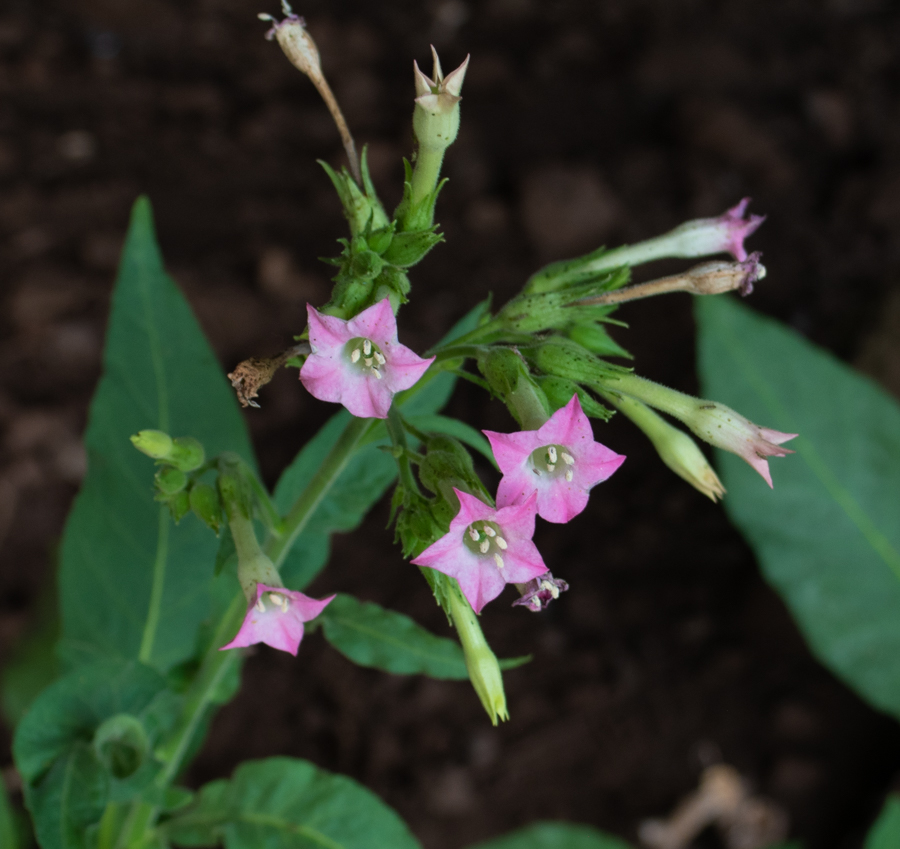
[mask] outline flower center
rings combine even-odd
[[[573,481],[575,459],[565,446],[559,445],[547,445],[539,448],[532,452],[530,458],[533,471],[539,477],[548,475],[552,478],[562,477],[568,482]]]
[[[386,360],[380,348],[368,338],[358,337],[350,340],[346,345],[345,351],[349,357],[351,363],[367,376],[373,376],[379,380],[383,378],[381,369],[385,364]]]
[[[258,599],[255,606],[260,613],[265,613],[267,609],[264,600],[268,595],[268,601],[286,614],[289,606],[289,599],[285,596],[276,592],[269,592],[261,594]]]
[[[496,523],[487,521],[479,521],[469,525],[464,534],[464,542],[468,549],[479,556],[492,558],[498,569],[503,569],[505,565],[502,554],[508,549],[508,544],[501,534],[501,530]]]

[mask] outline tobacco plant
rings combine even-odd
[[[488,295],[426,352],[402,345],[397,322],[411,296],[414,266],[445,241],[435,220],[443,159],[459,130],[461,93],[469,59],[445,76],[436,52],[430,77],[414,65],[414,155],[406,163],[402,202],[388,215],[320,67],[318,52],[301,19],[286,6],[268,35],[317,87],[336,120],[347,155],[347,167],[322,166],[340,198],[349,228],[334,259],[334,285],[328,303],[307,306],[307,323],[281,355],[244,361],[225,378],[183,297],[162,267],[147,199],[134,206],[112,303],[102,377],[85,434],[90,470],[68,521],[60,559],[59,675],[33,700],[16,728],[15,757],[38,844],[46,849],[144,849],[174,846],[411,848],[419,844],[397,815],[357,783],[297,759],[278,757],[241,764],[232,776],[191,791],[178,781],[202,744],[215,711],[237,694],[245,647],[259,643],[302,657],[304,631],[317,627],[337,650],[359,664],[390,672],[470,681],[492,724],[509,718],[502,671],[529,659],[498,660],[478,624],[492,604],[513,603],[525,617],[558,603],[570,586],[532,542],[536,522],[575,523],[591,493],[628,460],[594,436],[618,412],[643,432],[668,468],[715,502],[726,489],[692,436],[747,462],[768,485],[725,462],[733,517],[758,549],[766,573],[785,596],[820,656],[878,706],[900,714],[900,589],[895,520],[900,412],[881,392],[776,324],[754,316],[723,293],[749,295],[766,270],[743,243],[764,221],[741,202],[717,217],[693,220],[655,239],[554,263],[533,273],[513,299],[495,309]],[[354,529],[379,498],[391,489],[391,524],[411,581],[423,579],[459,639],[429,633],[403,614],[343,594],[312,598],[303,591],[327,566],[332,533]],[[724,404],[665,387],[634,373],[615,311],[624,301],[687,291],[697,298],[704,386],[786,430],[760,426]],[[284,471],[273,493],[262,484],[239,407],[256,407],[278,368],[298,369],[297,391],[341,408]],[[509,411],[516,428],[484,433],[441,413],[458,378],[473,382]],[[543,823],[489,845],[499,847],[623,847],[620,841],[583,826]],[[703,258],[729,254],[664,278],[631,285],[632,268],[662,258]],[[849,521],[861,565],[854,581],[839,553],[819,557],[822,536],[846,534]],[[840,408],[857,449],[851,473],[828,433],[828,404]],[[788,442],[801,454],[773,492],[768,459],[793,453]],[[9,810],[0,805],[0,833],[9,847],[19,840]],[[500,474],[496,491],[478,476],[472,452]],[[827,609],[809,587],[843,598]],[[862,405],[878,414],[855,426],[850,421]],[[898,828],[895,802],[878,828]]]

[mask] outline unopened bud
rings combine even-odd
[[[135,448],[153,459],[162,460],[168,458],[173,446],[173,440],[168,434],[157,430],[143,430],[129,437]]]
[[[205,451],[202,444],[196,439],[192,437],[179,437],[173,440],[173,446],[166,461],[182,471],[192,471],[200,467],[205,459]]]
[[[163,499],[167,499],[171,496],[184,490],[187,484],[187,477],[184,471],[175,467],[167,466],[156,472],[155,479],[156,488],[159,494]]]
[[[506,405],[523,429],[537,429],[549,419],[551,412],[549,402],[532,375],[524,358],[515,349],[503,347],[492,347],[477,357],[478,367],[487,380],[491,389]]]
[[[460,119],[459,110],[460,94],[469,60],[469,55],[461,65],[444,78],[439,59],[433,46],[433,79],[426,76],[414,61],[414,77],[416,94],[413,121],[414,130],[419,146],[443,151],[453,143],[458,133]]]
[[[218,535],[222,524],[222,508],[218,493],[213,486],[203,483],[195,483],[191,488],[189,494],[190,507],[199,518]]]
[[[120,780],[125,779],[137,772],[149,750],[150,744],[146,730],[138,718],[129,714],[117,714],[103,721],[94,734],[93,747],[100,761],[115,778]]]
[[[594,397],[579,385],[570,380],[554,376],[544,376],[537,378],[538,384],[547,397],[551,410],[555,412],[570,402],[573,394],[577,394],[583,411],[590,417],[597,418],[607,421],[612,417],[613,411],[600,404]]]
[[[182,490],[168,499],[167,503],[172,517],[177,525],[190,510],[189,496],[186,490]]]
[[[624,370],[598,359],[574,341],[560,337],[553,336],[524,352],[539,370],[547,374],[565,378],[579,384],[589,384],[614,377]]]
[[[625,395],[605,394],[604,397],[640,428],[653,444],[663,462],[672,470],[700,492],[715,502],[725,494],[725,488],[697,445],[687,434],[671,425],[642,402]]]
[[[448,594],[451,617],[459,635],[470,680],[493,725],[497,725],[499,720],[509,720],[501,670],[496,657],[485,639],[474,611],[455,586]]]

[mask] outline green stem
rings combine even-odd
[[[151,659],[160,616],[165,579],[170,518],[168,508],[163,504],[159,510],[157,550],[154,564],[150,597],[147,616],[139,652],[139,661],[148,665]]]
[[[411,469],[408,453],[408,448],[405,431],[405,424],[396,406],[392,405],[389,411],[387,422],[388,432],[395,450],[395,457],[398,467],[399,478],[402,485],[408,492],[420,495],[420,491]]]
[[[283,532],[280,537],[270,539],[265,547],[266,553],[279,568],[299,535],[334,482],[343,470],[371,423],[372,420],[354,417],[348,424],[301,495],[293,505],[283,521]]]
[[[437,186],[443,161],[447,147],[428,147],[420,145],[417,153],[415,165],[411,181],[410,209],[414,210],[433,192]],[[429,222],[423,226],[430,226]]]

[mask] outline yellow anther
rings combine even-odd
[[[357,348],[352,351],[350,359],[353,364],[357,363],[361,356],[359,348]]]
[[[495,540],[496,544],[500,549],[505,551],[509,547],[505,539],[499,536],[497,536]]]
[[[575,462],[574,458],[569,454],[564,451],[561,455],[563,460],[566,465],[573,465]]]
[[[503,559],[499,553],[494,553],[494,559],[498,569],[504,569],[504,563]]]

